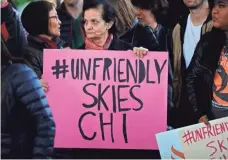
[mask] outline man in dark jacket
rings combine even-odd
[[[200,39],[205,33],[211,31],[212,25],[208,0],[194,0],[190,1],[186,0],[182,0],[189,9],[190,14],[181,18],[179,22],[175,27],[172,34],[172,44],[170,56],[172,60],[173,72],[174,76],[173,81],[173,98],[176,109],[172,112],[170,120],[171,120],[170,124],[177,128],[179,127],[183,127],[188,125],[195,124],[197,121],[193,114],[192,106],[189,103],[189,99],[187,93],[186,79],[187,75],[187,70],[191,61],[195,48],[197,44]]]
[[[25,34],[23,28],[21,24],[19,15],[16,12],[13,8],[12,4],[8,3],[7,0],[1,0],[1,38],[3,38],[6,43],[6,44],[9,49],[11,54],[16,57],[21,57],[22,55],[22,50],[23,46],[26,42]]]
[[[215,0],[215,4],[212,12],[213,24],[214,27],[211,33],[208,33],[204,35],[198,44],[191,64],[189,68],[189,72],[187,80],[187,84],[191,105],[193,106],[195,115],[196,115],[198,121],[208,124],[207,116],[210,120],[224,117],[228,117],[228,18],[228,0]]]

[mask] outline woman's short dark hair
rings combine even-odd
[[[48,35],[49,13],[50,11],[54,9],[54,4],[50,2],[42,0],[43,1],[35,1],[28,4],[23,11],[21,16],[21,20],[24,27],[29,34],[33,35],[46,34]]]
[[[102,19],[107,23],[111,22],[112,21],[115,23],[113,24],[111,29],[109,29],[109,32],[116,35],[117,31],[115,24],[116,13],[114,9],[111,5],[107,0],[84,0],[83,8],[83,12],[82,14],[84,19],[84,14],[86,10],[96,8],[102,7],[103,11],[102,15]]]
[[[144,9],[149,10],[154,14],[157,20],[158,21],[159,21],[165,16],[166,16],[167,13],[169,9],[169,4],[167,0],[131,0],[133,5],[136,7],[141,8],[139,9]]]

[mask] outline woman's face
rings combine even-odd
[[[152,15],[151,11],[149,10],[143,9],[136,7],[135,8],[136,12],[136,16],[141,24],[145,25],[149,25],[150,19]]]
[[[50,36],[57,37],[61,36],[60,35],[60,28],[61,22],[58,17],[57,13],[55,9],[54,9],[50,11],[49,14],[49,24],[48,29]]]
[[[214,7],[212,11],[212,15],[213,25],[215,28],[218,28],[225,31],[228,31],[228,17],[227,19],[228,15],[228,1],[226,0],[216,0],[215,3]]]
[[[86,34],[87,38],[91,39],[96,38],[100,38],[104,37],[104,35],[108,34],[108,30],[112,27],[113,23],[114,22],[108,22],[110,23],[105,22],[102,17],[103,10],[102,7],[97,7],[99,8],[92,8],[85,11],[84,16],[84,27]]]

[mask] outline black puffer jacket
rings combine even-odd
[[[212,89],[213,81],[215,72],[218,66],[218,64],[221,52],[225,44],[225,40],[226,38],[224,33],[216,29],[211,30],[213,31],[207,33],[202,37],[197,46],[195,52],[188,70],[187,85],[189,96],[190,103],[194,110],[195,115],[198,120],[202,115],[206,115],[210,118],[208,119],[213,119],[213,117],[211,113]]]
[[[39,80],[31,68],[24,64],[18,63],[13,64],[9,63],[6,65],[1,67],[1,73],[1,158],[6,159],[4,158],[16,159],[14,158],[24,159],[28,159],[35,158],[40,159],[47,158],[51,158],[53,151],[54,140],[55,132],[55,125],[46,97]]]
[[[28,35],[27,40],[28,38],[28,45],[25,46],[23,50],[23,58],[28,61],[31,65],[33,69],[40,79],[43,73],[43,49],[47,49],[49,48],[44,41],[43,41],[37,37],[36,36]],[[66,47],[66,43],[60,39],[58,38],[56,38],[56,42],[59,49]]]

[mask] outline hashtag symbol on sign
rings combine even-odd
[[[54,75],[56,75],[56,79],[59,79],[59,76],[62,75],[64,79],[66,77],[66,73],[69,72],[68,67],[68,65],[66,65],[66,60],[61,61],[64,63],[61,65],[60,64],[60,60],[56,60],[56,62],[54,66],[52,66],[53,74]]]
[[[187,133],[186,131],[183,137],[185,139],[184,143],[187,143],[188,145],[193,143],[192,140],[194,140],[193,134],[192,130],[191,133],[189,130]]]

